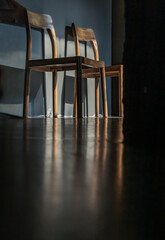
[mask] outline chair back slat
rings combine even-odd
[[[22,6],[13,0],[1,0],[0,5],[0,23],[8,24],[18,26],[25,26],[26,13],[26,9]]]
[[[11,1],[9,0],[1,0],[0,5],[0,10],[5,9],[14,9],[14,7]]]
[[[9,10],[18,8],[20,7],[23,8],[20,4],[13,0],[1,0],[0,5],[0,10],[4,10],[2,9],[6,10],[9,9],[7,10],[11,9]]]
[[[28,20],[31,27],[37,29],[51,29],[55,26],[53,26],[53,21],[50,15],[41,14],[35,13],[33,12],[28,10],[27,12],[28,14]]]
[[[98,62],[99,58],[98,46],[97,42],[94,32],[92,29],[84,28],[82,28],[74,25],[76,24],[72,23],[72,31],[75,44],[76,55],[79,56],[80,56],[80,48],[79,41],[90,42],[93,49],[95,60],[97,60]]]
[[[28,18],[28,20],[27,21],[30,26],[31,27],[37,29],[52,29],[53,27],[53,22],[51,16],[42,14],[35,13],[31,11],[28,10],[13,0],[0,0],[0,23],[10,24],[11,25],[20,26],[24,27],[26,22],[27,16]]]
[[[84,41],[92,41],[96,39],[94,32],[92,29],[89,29],[81,28],[77,26],[75,26],[77,37],[78,35],[79,40]]]
[[[0,23],[12,25],[21,27],[25,27],[25,21],[26,17],[25,13],[21,13],[21,12],[13,10],[5,10],[1,11],[0,9]]]

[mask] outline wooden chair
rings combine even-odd
[[[51,17],[47,15],[39,14],[29,11],[14,0],[1,0],[0,5],[0,23],[12,25],[26,28],[26,36],[27,40],[26,51],[25,72],[24,94],[23,107],[23,115],[25,118],[28,114],[29,92],[30,86],[27,77],[29,73],[28,68],[28,62],[31,58],[32,52],[32,43],[30,27],[37,31],[41,32],[42,39],[42,57],[44,57],[44,30],[46,29],[49,31],[51,31],[53,24]],[[43,92],[44,108],[44,112],[46,112],[46,108],[45,87],[45,81],[43,81]],[[49,24],[45,24],[46,21]]]
[[[0,6],[0,22],[19,26],[23,26],[26,28],[27,40],[26,62],[25,71],[25,79],[24,96],[23,113],[23,117],[27,118],[28,116],[29,97],[30,89],[30,80],[31,70],[34,70],[42,72],[53,72],[53,116],[57,118],[57,72],[61,71],[76,70],[76,75],[77,103],[78,113],[77,115],[80,119],[82,116],[82,70],[89,68],[97,68],[101,75],[102,88],[103,104],[103,113],[104,117],[107,117],[107,105],[106,90],[105,69],[104,62],[92,60],[84,57],[78,56],[61,58],[57,58],[57,50],[55,29],[54,28],[52,18],[48,15],[39,14],[29,11],[23,7],[19,4],[12,0],[4,0]],[[44,59],[44,51],[43,54],[43,59],[33,60],[31,59],[32,53],[32,44],[31,29],[39,30],[42,34],[42,39],[44,39],[44,31],[46,30],[48,33],[51,41],[52,49],[52,55],[53,55],[51,59]],[[42,44],[44,46],[44,40]]]
[[[99,61],[99,55],[98,46],[94,32],[92,29],[82,28],[79,27],[72,23],[72,26],[66,26],[65,31],[65,57],[67,53],[67,41],[69,40],[73,40],[74,38],[76,55],[79,56],[80,54],[80,49],[79,42],[81,41],[85,43],[85,57],[87,57],[87,42],[90,42],[93,49],[94,55],[95,60]],[[117,77],[119,82],[119,87],[118,91],[119,99],[119,117],[123,117],[124,113],[123,106],[122,100],[123,102],[123,65],[112,65],[114,66],[109,66],[105,67],[105,71],[106,77]],[[84,69],[83,72],[83,78],[95,78],[95,115],[98,116],[99,114],[99,80],[100,74],[98,70],[99,69],[93,68],[91,69]],[[74,116],[76,116],[77,112],[77,99],[76,101],[77,95],[76,89],[75,87],[74,100]]]

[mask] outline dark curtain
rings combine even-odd
[[[124,108],[125,106],[124,115],[125,115],[124,122],[124,130],[125,142],[128,142],[129,144],[150,145],[151,147],[156,143],[162,144],[162,136],[164,140],[164,120],[163,115],[165,111],[165,77],[164,73],[165,64],[165,60],[164,56],[165,52],[164,47],[165,38],[164,27],[165,0],[125,0],[125,28],[126,34],[124,50]]]

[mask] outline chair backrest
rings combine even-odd
[[[13,0],[1,0],[0,5],[0,23],[9,24],[17,26],[21,26],[25,27],[26,11],[26,9],[22,6]]]
[[[15,9],[17,7],[22,7],[23,8],[20,4],[13,0],[1,0],[0,5],[0,11],[2,9],[6,10],[4,9]]]
[[[94,52],[95,61],[96,59],[98,62],[99,58],[98,46],[94,32],[92,29],[84,28],[82,28],[74,25],[76,24],[72,23],[72,32],[75,44],[76,55],[79,56],[80,56],[80,49],[79,42],[82,41],[86,42],[90,42]]]
[[[35,13],[31,11],[27,10],[27,24],[26,28],[27,32],[27,39],[28,49],[30,49],[30,54],[32,51],[32,44],[31,29],[34,29],[40,31],[42,35],[42,40],[44,37],[44,31],[46,30],[48,33],[51,41],[52,47],[52,57],[55,58],[57,57],[57,48],[56,35],[53,23],[53,21],[50,15],[41,14]],[[31,58],[31,54],[30,57],[27,59],[30,60]]]
[[[29,60],[31,60],[32,52],[32,40],[31,29],[34,29],[39,31],[43,34],[41,35],[44,36],[44,30],[48,30],[47,31],[50,37],[52,46],[52,54],[54,58],[57,57],[57,52],[56,37],[55,30],[53,24],[53,22],[51,16],[42,14],[35,13],[31,11],[28,10],[15,1],[13,0],[1,0],[0,5],[0,23],[9,24],[17,26],[25,27],[26,28],[27,40],[26,61],[26,66]]]

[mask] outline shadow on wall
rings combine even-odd
[[[1,88],[0,108],[0,112],[3,113],[19,116],[21,117],[22,115],[23,105],[24,82],[24,78],[25,70],[1,65],[0,68],[1,75],[0,78],[1,80],[0,84]],[[31,99],[29,109],[29,116],[39,115],[43,114],[43,105],[41,100],[42,98],[42,88],[40,78],[42,77],[40,73],[33,73],[32,76],[31,86],[30,99]]]

